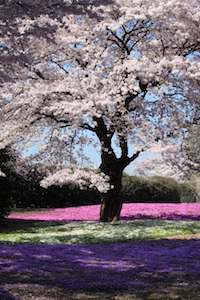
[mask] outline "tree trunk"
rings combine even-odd
[[[103,222],[110,222],[119,220],[120,214],[122,207],[122,200],[118,192],[117,194],[115,190],[110,190],[108,193],[103,196],[100,212],[100,221]]]
[[[106,154],[102,155],[102,163],[100,167],[101,171],[105,174],[109,176],[110,178],[111,189],[106,193],[102,196],[102,202],[100,212],[100,221],[104,222],[108,222],[117,221],[119,218],[122,207],[122,199],[120,198],[121,186],[122,172],[125,166],[121,162],[121,161],[114,156],[109,154]]]
[[[120,194],[122,185],[121,183],[122,177],[122,173],[125,167],[131,162],[138,157],[141,151],[137,151],[135,154],[130,157],[128,155],[128,145],[127,138],[122,136],[119,137],[119,143],[121,150],[121,157],[117,158],[112,147],[112,139],[115,133],[115,128],[112,128],[112,126],[108,129],[104,121],[103,117],[98,118],[94,116],[94,120],[96,123],[96,127],[92,130],[96,133],[101,145],[101,161],[100,170],[106,175],[110,178],[110,182],[111,188],[107,193],[103,195],[102,199],[102,203],[100,211],[100,221],[105,222],[110,222],[118,220],[119,218],[122,207],[122,199],[120,198]],[[117,112],[116,116],[119,115],[120,117],[120,112]]]

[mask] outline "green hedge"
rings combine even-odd
[[[11,194],[11,187],[8,181],[5,177],[1,177],[0,175],[0,217],[5,217],[3,216],[9,215],[11,207],[12,207]]]
[[[101,196],[99,192],[93,189],[85,188],[87,189],[82,190],[78,187],[69,185],[66,185],[62,187],[54,186],[52,186],[47,189],[46,192],[44,199],[44,202],[48,205],[52,207],[60,207],[73,206],[77,206],[95,204],[99,204],[101,201]]]
[[[131,202],[156,203],[154,202],[161,203],[176,203],[180,202],[180,198],[178,184],[176,181],[170,178],[160,177],[157,176],[146,179],[135,176],[131,176],[124,174],[122,182],[122,197],[125,202]]]
[[[100,194],[95,190],[91,189],[81,190],[77,187],[74,187],[66,185],[62,187],[56,186],[53,185],[46,189],[42,188],[39,184],[39,182],[33,182],[24,182],[23,184],[19,185],[17,190],[12,190],[12,196],[13,204],[15,208],[55,208],[71,206],[75,206],[95,204],[100,203],[101,199]]]
[[[186,182],[187,183],[183,183],[179,184],[179,188],[180,198],[181,202],[186,202],[191,203],[196,202],[196,192],[195,188],[190,185],[190,184]]]

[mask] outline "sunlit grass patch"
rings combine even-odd
[[[106,224],[94,221],[76,222],[70,222],[66,223],[58,222],[50,222],[46,223],[40,222],[36,222],[34,226],[26,229],[14,231],[7,233],[0,233],[0,244],[16,244],[20,243],[25,244],[81,244],[116,243],[152,239],[165,238],[178,235],[193,234],[200,234],[200,221],[173,221],[157,219],[153,220],[145,219],[147,220],[118,221],[120,222]]]

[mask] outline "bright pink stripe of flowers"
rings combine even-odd
[[[121,219],[149,218],[179,219],[193,219],[200,220],[200,203],[192,203],[170,204],[161,204],[133,203],[127,204],[127,203],[123,205],[121,213]],[[10,219],[19,219],[30,220],[59,221],[94,221],[99,219],[100,205],[90,205],[92,206],[73,207],[53,209],[38,211],[13,213],[7,217]]]

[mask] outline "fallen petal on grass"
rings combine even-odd
[[[175,236],[189,235],[192,239],[194,235],[197,238],[200,233],[200,221],[179,221],[156,219],[144,220],[120,221],[113,223],[109,223],[105,224],[93,221],[73,222],[39,222],[31,223],[31,227],[23,229],[0,233],[0,244],[47,244],[51,245],[56,244],[93,244],[116,243],[165,238],[169,238]]]

